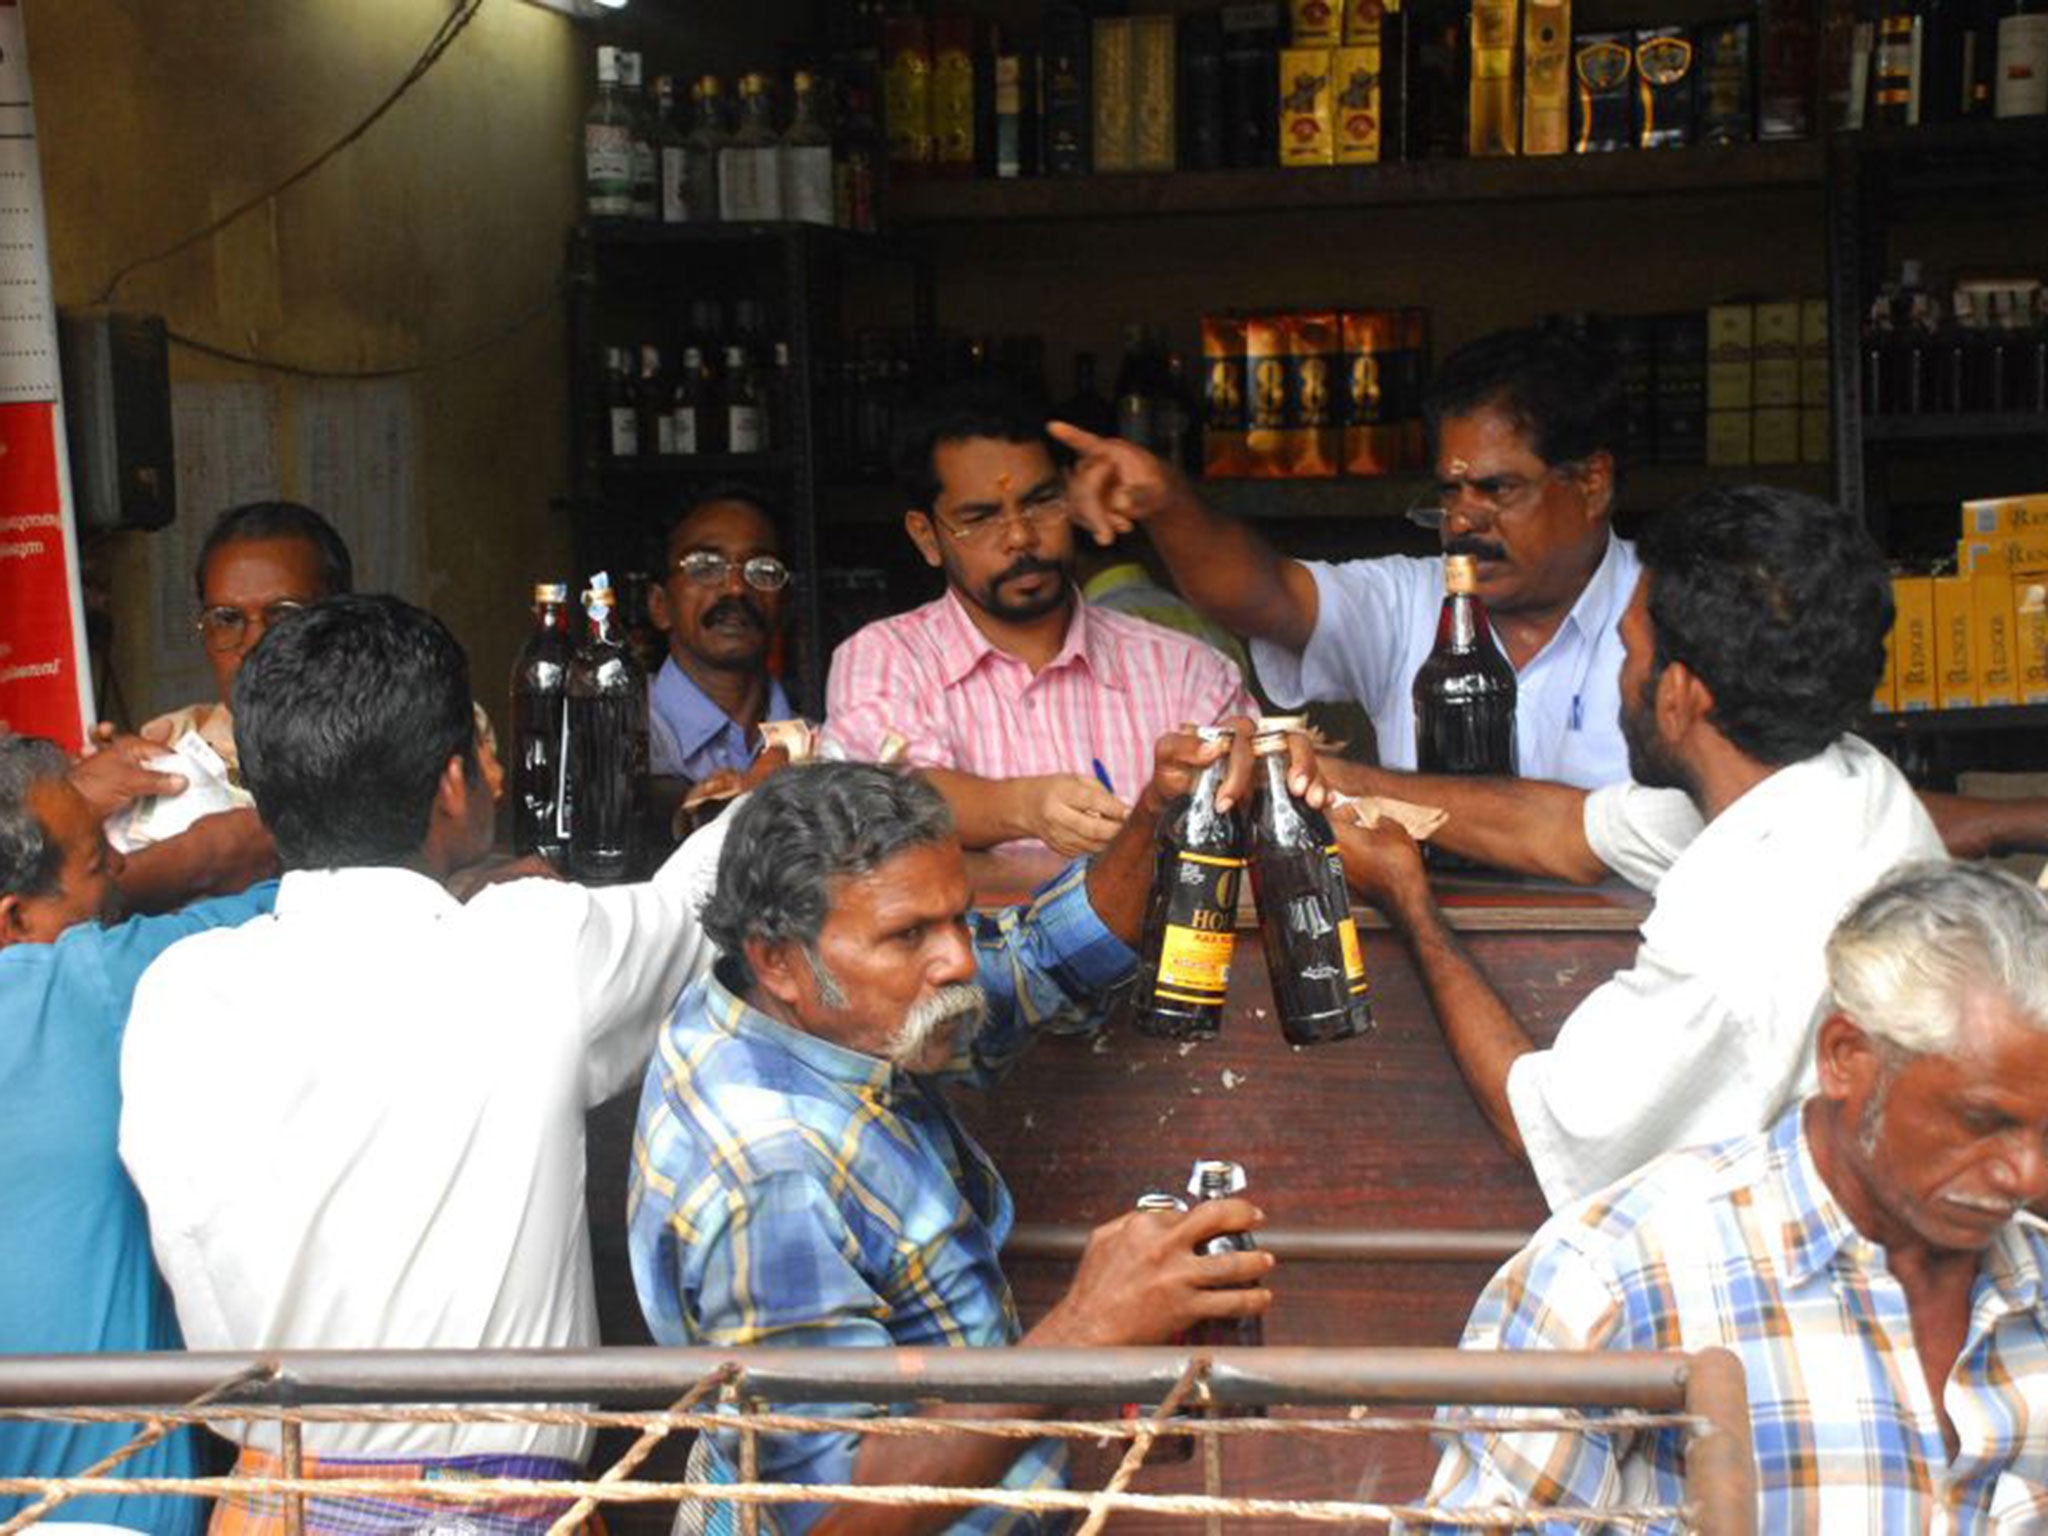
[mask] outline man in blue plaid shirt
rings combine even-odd
[[[650,1065],[641,1102],[629,1196],[631,1262],[642,1307],[657,1341],[678,1345],[1133,1345],[1165,1343],[1198,1321],[1254,1315],[1269,1305],[1268,1254],[1199,1255],[1206,1238],[1257,1225],[1262,1216],[1243,1199],[1207,1202],[1186,1215],[1132,1213],[1095,1231],[1067,1295],[1022,1339],[999,1257],[1014,1211],[998,1171],[954,1116],[933,1079],[948,1073],[987,1083],[1057,1009],[1098,995],[1132,969],[1161,811],[1221,749],[1178,734],[1161,739],[1155,776],[1108,850],[1058,877],[1025,908],[977,914],[945,801],[919,777],[864,765],[820,764],[784,770],[737,807],[702,923],[723,954],[711,976],[684,995]],[[1064,1447],[1054,1441],[787,1434],[762,1437],[761,1477],[793,1483],[1032,1488],[1061,1486]],[[995,1508],[911,1511],[846,1505],[830,1513],[834,1532],[1032,1532],[1041,1521]],[[691,1465],[700,1479],[732,1481],[736,1458],[727,1436],[704,1436]],[[767,1506],[768,1526],[800,1533],[828,1515],[822,1503]],[[936,1417],[1043,1415],[1046,1405],[962,1405],[931,1410]],[[677,1529],[730,1530],[731,1506],[684,1510]],[[1251,768],[1240,736],[1223,796],[1242,798]],[[1296,740],[1298,772],[1313,763],[1306,741]],[[871,1413],[842,1403],[819,1411]]]
[[[1887,876],[1840,922],[1827,946],[1831,1009],[1818,1034],[1819,1092],[1760,1134],[1667,1156],[1557,1214],[1487,1288],[1467,1326],[1466,1349],[1732,1349],[1745,1366],[1758,1475],[1758,1530],[1766,1532],[2041,1532],[2048,1524],[2048,1235],[2025,1207],[2048,1198],[2048,899],[2007,875],[1965,865],[1912,864]],[[1683,1501],[1684,1440],[1678,1430],[1575,1434],[1471,1431],[1450,1438],[1430,1499],[1445,1508],[1675,1506]]]

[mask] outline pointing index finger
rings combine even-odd
[[[1085,457],[1101,451],[1111,440],[1097,435],[1075,425],[1060,420],[1051,420],[1046,423],[1048,434]]]

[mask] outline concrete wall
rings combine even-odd
[[[302,369],[347,371],[430,364],[410,380],[416,403],[414,488],[417,589],[470,646],[479,696],[496,710],[525,621],[524,584],[567,566],[569,526],[547,503],[566,486],[564,346],[559,288],[566,231],[578,213],[578,124],[588,93],[589,35],[556,14],[509,0],[488,0],[431,72],[362,138],[298,185],[186,252],[128,275],[112,299],[116,307],[163,314],[174,331]],[[113,272],[280,180],[361,119],[400,79],[453,5],[430,0],[25,0],[57,299],[66,308],[94,303]],[[147,697],[157,626],[145,541],[165,535],[120,534],[102,551],[116,622],[115,660],[134,716],[173,701]],[[295,417],[314,382],[294,375],[225,364],[173,347],[174,380],[261,379],[277,388],[283,494],[305,494],[303,467],[294,461]],[[202,527],[219,508],[185,506],[180,519]]]

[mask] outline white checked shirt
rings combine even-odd
[[[1157,737],[1188,723],[1204,726],[1235,714],[1256,714],[1236,666],[1209,646],[1180,633],[1077,599],[1062,649],[1040,672],[990,644],[950,590],[931,604],[867,625],[842,644],[834,655],[828,683],[826,738],[854,760],[874,760],[891,730],[910,743],[909,760],[918,767],[953,769],[992,779],[1066,773],[1090,776],[1094,759],[1103,763],[1117,796],[1131,802],[1151,778]]]

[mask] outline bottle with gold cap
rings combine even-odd
[[[518,854],[539,853],[558,863],[566,856],[568,837],[562,814],[561,792],[565,745],[565,691],[567,670],[573,648],[567,618],[568,585],[564,582],[536,583],[532,593],[535,625],[517,658],[512,678],[510,787],[513,847]]]
[[[1476,594],[1476,561],[1472,555],[1454,554],[1445,557],[1445,594],[1433,650],[1416,672],[1412,687],[1418,770],[1428,773],[1511,776],[1517,772],[1516,714],[1517,684],[1514,670],[1501,650],[1482,599]]]
[[[1133,1002],[1134,1027],[1146,1035],[1182,1040],[1212,1039],[1221,1030],[1235,939],[1239,881],[1245,866],[1243,825],[1236,807],[1220,812],[1216,801],[1230,761],[1227,754],[1205,767],[1191,793],[1166,808],[1156,843],[1154,880],[1140,944],[1140,962]],[[1196,732],[1205,743],[1230,740],[1228,727],[1202,727]]]
[[[1257,805],[1250,822],[1248,861],[1270,981],[1283,1034],[1290,1044],[1304,1045],[1343,1039],[1369,1032],[1374,1026],[1362,949],[1334,836],[1324,815],[1293,794],[1288,783],[1287,721],[1261,719],[1253,741],[1258,767]]]

